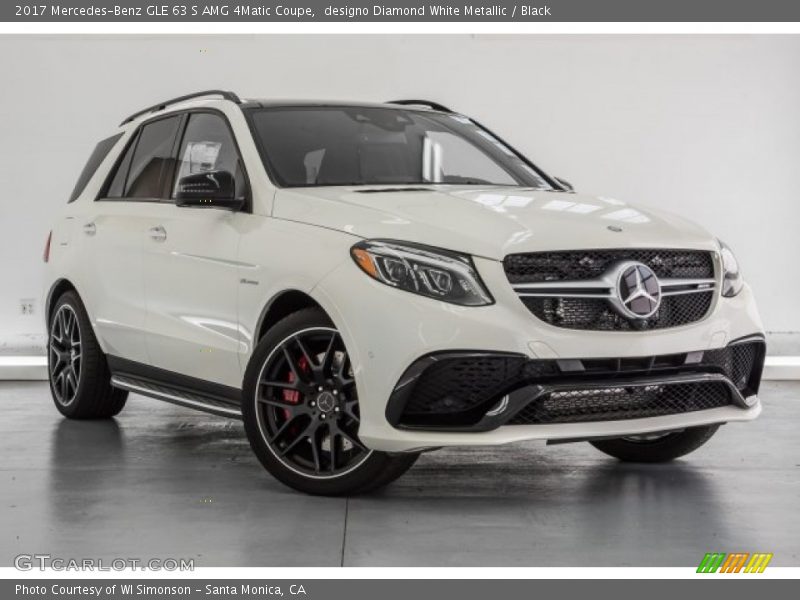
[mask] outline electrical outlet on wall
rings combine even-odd
[[[35,299],[27,299],[20,299],[20,306],[21,314],[27,316],[34,314],[35,304]]]

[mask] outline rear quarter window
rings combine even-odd
[[[81,195],[89,181],[95,173],[97,169],[123,134],[120,133],[103,140],[98,143],[91,154],[81,173],[69,198],[68,202],[73,202]]]

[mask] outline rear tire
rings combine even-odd
[[[114,417],[124,408],[128,393],[110,386],[111,376],[106,359],[95,336],[87,313],[79,297],[73,290],[59,297],[53,309],[48,338],[48,371],[51,394],[57,409],[66,417],[74,419],[100,419]]]
[[[634,436],[616,439],[590,441],[590,444],[602,452],[625,462],[653,463],[666,462],[688,454],[702,446],[712,437],[719,427],[719,424],[689,428],[681,431],[667,433],[661,436],[653,438],[646,436]]]
[[[308,308],[288,316],[271,328],[257,346],[245,373],[242,410],[245,429],[252,448],[262,465],[277,479],[289,487],[313,495],[339,496],[366,493],[387,485],[405,473],[419,457],[418,453],[391,454],[366,448],[357,437],[360,417],[357,392],[346,348],[331,321],[320,308]]]

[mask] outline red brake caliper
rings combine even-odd
[[[300,392],[296,390],[284,389],[282,393],[284,402],[294,405],[299,404],[301,400],[301,396]],[[309,365],[304,355],[298,360],[298,367],[301,372],[307,373],[309,369]],[[296,379],[294,372],[290,370],[287,379],[289,383],[294,383]],[[287,420],[290,416],[290,412],[286,409],[284,409],[284,416]]]

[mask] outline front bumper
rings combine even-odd
[[[689,413],[621,421],[515,426],[505,426],[492,431],[472,433],[457,433],[397,430],[391,437],[366,439],[360,432],[359,437],[369,446],[389,452],[404,452],[455,446],[493,446],[523,441],[544,440],[551,442],[581,441],[591,439],[612,438],[678,430],[698,426],[755,420],[760,414],[762,409],[760,401],[754,396],[752,407],[745,409],[731,406]]]
[[[491,423],[492,427],[452,427],[410,426],[397,419],[396,389],[420,361],[444,353],[472,353],[520,357],[524,361],[559,361],[565,365],[578,360],[639,360],[643,357],[662,357],[724,349],[731,341],[762,333],[762,327],[748,286],[735,298],[717,298],[707,317],[692,325],[648,332],[577,331],[553,327],[533,317],[511,288],[499,262],[475,258],[479,273],[497,301],[493,306],[472,308],[450,305],[389,288],[364,276],[353,263],[345,263],[313,289],[313,294],[338,327],[349,350],[359,391],[361,415],[360,439],[372,449],[397,452],[444,446],[493,445],[532,439],[562,440],[639,434],[716,423],[752,420],[762,410],[754,390],[742,395],[748,402],[733,402],[699,410],[622,419],[524,424]],[[613,374],[630,387],[636,387],[632,379],[645,374],[628,372]],[[541,390],[527,390],[525,398],[554,391],[551,386]],[[686,370],[675,370],[665,374],[672,378]],[[530,379],[525,385],[538,385],[542,383]]]
[[[395,387],[386,408],[386,420],[394,427],[410,430],[478,432],[509,426],[624,420],[702,411],[729,406],[749,409],[759,389],[765,354],[764,338],[756,336],[736,341],[722,349],[645,357],[608,359],[540,360],[514,354],[462,352],[438,353],[421,358],[409,367]]]

